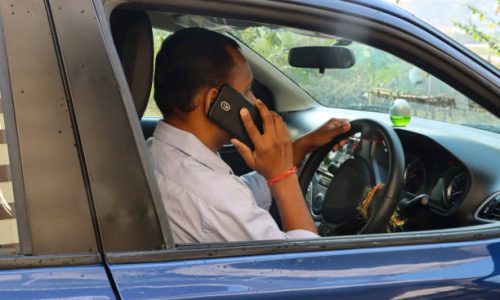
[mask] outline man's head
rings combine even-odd
[[[214,100],[221,85],[226,83],[251,99],[255,98],[250,90],[253,77],[250,69],[245,59],[239,51],[239,46],[235,41],[228,37],[215,32],[200,28],[190,28],[177,31],[164,41],[156,58],[154,85],[156,103],[165,118],[173,118],[186,123],[187,128],[182,128],[191,131],[189,126],[195,121],[198,127],[203,126],[207,135],[213,132],[220,137],[221,133],[216,132],[221,130],[206,117],[210,104]],[[203,137],[197,136],[203,141]]]
[[[189,28],[177,31],[166,39],[156,57],[156,62],[154,83],[156,103],[164,116],[174,113],[178,110],[184,112],[188,112],[194,109],[193,99],[202,88],[219,87],[228,81],[235,63],[235,52],[239,52],[239,45],[233,40],[221,34],[201,28]]]

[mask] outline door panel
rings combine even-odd
[[[14,110],[7,118],[15,119],[16,128],[6,129],[17,133],[19,149],[12,148],[10,153],[19,153],[20,165],[12,164],[13,181],[19,188],[13,192],[16,199],[16,214],[21,221],[20,234],[25,243],[20,246],[24,254],[49,254],[97,252],[97,248],[86,190],[82,176],[79,157],[75,144],[75,138],[66,95],[62,80],[51,28],[44,1],[0,1],[2,17],[5,54],[8,65],[2,64],[2,68],[7,68],[9,76],[9,87],[3,87],[3,92],[9,89],[10,93],[1,93],[5,101],[12,101]]]
[[[215,259],[128,265],[113,265],[111,269],[123,299],[174,298],[192,298],[213,296],[217,297],[271,299],[283,298],[290,299],[335,299],[363,299],[384,298],[404,299],[415,297],[436,298],[451,297],[455,299],[470,298],[490,298],[500,293],[499,282],[500,239],[485,241],[360,249],[287,254],[282,254]]]
[[[88,266],[82,267],[49,268],[43,268],[5,271],[0,271],[0,299],[77,299],[115,299],[113,292],[104,269],[100,266]]]

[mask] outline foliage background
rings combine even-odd
[[[355,53],[356,64],[353,68],[345,70],[327,70],[324,75],[315,70],[290,67],[287,60],[289,49],[296,46],[319,45],[331,45],[336,42],[335,38],[307,36],[287,30],[275,30],[265,27],[255,27],[244,30],[231,31],[232,35],[243,42],[273,64],[277,68],[298,84],[314,98],[321,103],[328,106],[355,109],[360,109],[387,112],[392,101],[405,95],[423,99],[430,99],[436,103],[432,106],[413,103],[414,115],[433,119],[459,123],[499,123],[498,119],[480,108],[471,101],[444,83],[398,58],[371,47],[356,43],[347,46]],[[452,19],[451,30],[440,28],[450,34],[463,39],[464,34],[469,35],[467,42],[477,40],[472,48],[481,50],[480,55],[494,63],[498,54],[498,7],[500,0],[494,0],[497,6],[493,11],[485,12],[481,10],[484,6],[484,0],[479,0],[483,5],[479,8],[465,1],[455,1],[470,13],[458,21]],[[169,33],[155,28],[154,33],[156,51]],[[159,111],[151,100],[145,116],[160,116]],[[412,0],[399,0],[400,5],[406,4],[411,9]],[[454,109],[448,105],[448,99],[453,99]],[[384,96],[377,96],[377,91],[382,91]],[[449,2],[449,0],[433,0],[437,2]],[[428,17],[434,15],[427,12]],[[485,25],[488,30],[484,31]]]

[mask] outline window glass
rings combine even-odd
[[[167,31],[155,28],[154,30],[153,28],[154,46],[154,60],[156,59],[156,55],[158,52],[163,42],[163,41],[172,33]],[[143,116],[146,117],[160,117],[162,116],[160,111],[158,108],[154,99],[154,84],[151,89],[151,92],[147,107]]]
[[[457,41],[472,51],[497,68],[500,67],[500,0],[494,0],[417,0],[387,0],[396,4],[439,30]],[[438,7],[444,7],[447,9],[438,9]]]
[[[346,69],[327,69],[323,74],[317,69],[294,68],[288,64],[288,52],[291,48],[301,46],[324,46],[336,44],[337,40],[333,37],[314,35],[313,33],[282,29],[275,30],[264,27],[252,27],[244,30],[234,30],[232,35],[258,53],[295,82],[321,104],[331,107],[382,112],[388,112],[393,100],[400,98],[407,100],[411,104],[413,116],[441,121],[466,125],[496,132],[500,132],[500,119],[496,117],[457,91],[433,76],[393,55],[366,45],[353,42],[346,46],[353,51],[356,62],[353,67]]]
[[[326,35],[294,29],[266,27],[251,27],[243,29],[236,29],[241,27],[234,26],[229,33],[252,49],[308,93],[319,103],[329,107],[387,113],[394,100],[401,98],[406,100],[412,105],[412,116],[444,122],[456,123],[492,131],[500,132],[500,120],[467,97],[437,78],[409,63],[393,55],[366,45]],[[316,69],[295,68],[289,65],[288,58],[289,50],[294,47],[305,46],[330,46],[338,43],[351,50],[356,58],[356,64],[350,69],[328,69],[324,73]],[[350,158],[359,141],[359,135],[351,140],[341,151],[332,152],[324,160],[317,175],[326,175],[312,180],[330,180],[333,176],[328,168],[333,165],[337,170],[343,162]],[[315,207],[315,193],[311,187],[305,196],[317,225],[321,220],[321,202]],[[163,41],[172,33],[154,28],[155,57]],[[145,117],[162,117],[155,103],[152,89]],[[444,190],[441,177],[436,183],[428,183],[434,188],[429,191]],[[432,199],[442,197],[432,195]],[[431,228],[424,224],[423,229]],[[313,181],[312,185],[320,185]]]
[[[13,254],[17,253],[19,240],[17,228],[15,207],[14,204],[13,189],[10,174],[9,158],[7,146],[3,108],[3,101],[0,94],[0,255]]]

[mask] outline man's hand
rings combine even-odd
[[[248,166],[259,173],[267,179],[271,179],[289,169],[293,166],[293,152],[291,139],[287,128],[281,117],[277,113],[269,111],[267,107],[259,100],[255,100],[255,105],[259,110],[263,123],[263,128],[264,132],[261,134],[253,122],[247,110],[243,108],[240,112],[243,123],[251,140],[255,147],[253,151],[246,145],[236,139],[232,139],[231,141],[243,158]]]
[[[351,127],[347,119],[330,119],[320,127],[304,135],[296,140],[293,144],[293,161],[295,166],[298,166],[307,153],[311,152],[328,143],[337,136],[350,130]],[[332,150],[336,151],[345,144],[347,143],[347,140],[343,140],[333,146]]]
[[[246,109],[242,109],[241,114],[242,120],[247,132],[255,147],[253,151],[247,146],[236,139],[231,140],[249,167],[253,169],[262,175],[268,180],[282,174],[293,166],[293,152],[291,139],[286,125],[278,114],[274,112],[270,112],[264,104],[258,99],[255,104],[259,111],[263,122],[263,134],[259,132]],[[284,230],[288,231],[300,229],[309,231],[313,233],[317,234],[317,230],[303,197],[296,174],[283,178],[270,186],[270,191],[277,204]]]

